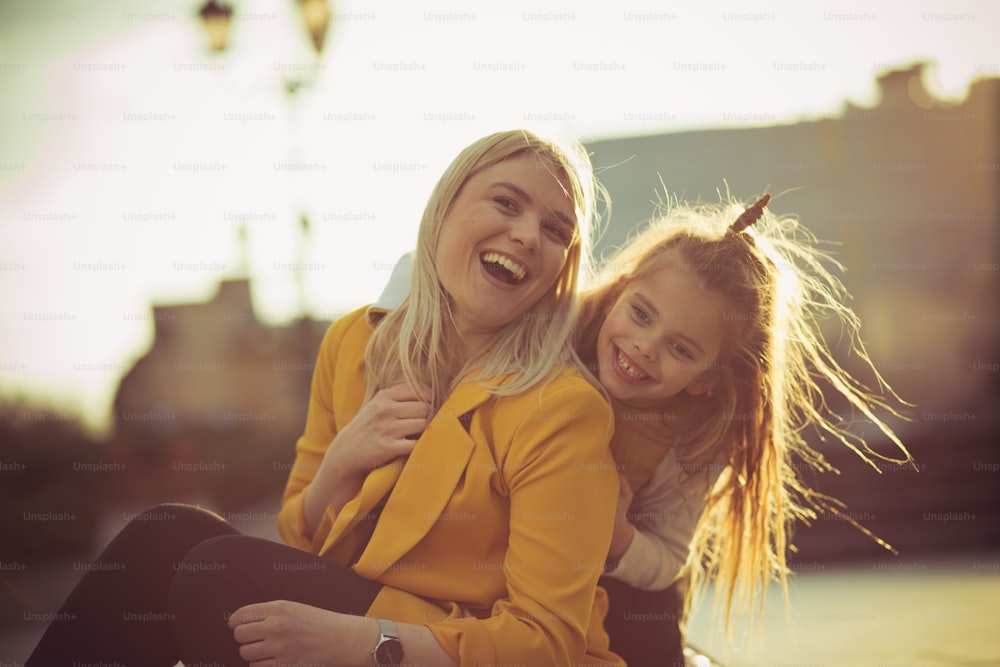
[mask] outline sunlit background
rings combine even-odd
[[[704,2],[667,10],[656,3],[601,4],[338,3],[321,57],[314,54],[295,3],[247,0],[235,6],[226,51],[211,53],[194,4],[179,2],[16,3],[5,7],[0,52],[3,118],[0,180],[3,270],[3,392],[28,394],[83,417],[89,426],[105,429],[117,381],[150,343],[151,323],[128,316],[145,313],[149,303],[207,298],[220,278],[240,273],[239,226],[245,225],[255,308],[267,322],[283,322],[303,312],[323,318],[376,297],[387,273],[372,268],[391,264],[414,240],[415,222],[436,177],[461,145],[495,129],[522,126],[585,139],[736,126],[781,124],[841,114],[846,102],[874,105],[877,73],[919,59],[937,63],[927,74],[928,88],[942,99],[962,99],[972,78],[997,74],[997,48],[989,33],[999,10],[990,3],[831,4],[769,3],[760,6]],[[310,216],[312,236],[303,255],[298,248],[300,211]],[[305,263],[303,297],[296,292],[294,263]],[[34,315],[70,317],[61,327],[26,318]],[[73,371],[80,362],[105,365],[105,373]],[[292,97],[287,90],[292,81],[302,85]],[[928,13],[954,19],[927,20]]]
[[[996,436],[998,243],[1000,216],[1000,53],[995,34],[1000,6],[990,2],[557,3],[355,2],[234,0],[229,7],[166,0],[8,3],[0,8],[0,400],[5,406],[0,481],[31,510],[70,511],[82,496],[102,501],[73,532],[22,521],[22,504],[6,519],[19,543],[0,550],[6,564],[53,560],[58,552],[88,556],[118,524],[105,510],[161,500],[199,498],[246,519],[274,516],[268,501],[285,473],[291,439],[232,455],[205,442],[286,438],[301,423],[313,355],[325,322],[378,296],[398,256],[414,244],[417,221],[433,182],[460,148],[481,135],[514,126],[586,141],[615,201],[603,248],[652,215],[657,192],[712,200],[724,186],[746,200],[767,189],[782,194],[771,204],[835,243],[877,364],[915,408],[913,422],[898,424],[925,466],[920,484],[890,468],[874,479],[846,463],[835,495],[846,496],[898,545],[939,558],[964,549],[960,569],[988,575],[996,598],[1000,525]],[[803,540],[810,563],[831,555],[877,559],[867,538],[835,532]],[[961,642],[938,654],[879,654],[882,664],[957,664],[953,660],[1000,660],[997,642],[964,651]],[[19,581],[16,570],[0,573],[10,599],[0,612],[59,603]],[[957,603],[947,621],[956,626],[1000,617],[997,602],[973,612]],[[863,651],[855,662],[786,646],[785,658],[824,664],[874,664]],[[709,647],[733,664],[774,664],[779,653],[733,654],[715,639]],[[922,516],[926,510],[979,511],[979,521],[935,523]],[[233,456],[248,466],[246,476],[211,476],[211,464],[241,471]],[[927,500],[908,521],[898,518],[914,492]],[[55,436],[81,444],[71,453],[53,449]],[[52,489],[31,475],[53,464]],[[840,615],[836,632],[869,619]],[[247,492],[259,480],[267,492]]]

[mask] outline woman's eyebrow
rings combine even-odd
[[[533,198],[528,193],[518,186],[512,183],[506,182],[496,182],[491,184],[491,187],[502,187],[512,191],[527,204],[530,205],[534,203]],[[571,227],[575,227],[575,219],[557,210],[551,209],[548,211],[550,216]]]

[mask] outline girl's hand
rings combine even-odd
[[[608,564],[615,564],[625,552],[631,543],[635,530],[634,526],[630,523],[627,517],[634,495],[633,491],[624,474],[619,473],[620,483],[620,489],[617,502],[611,545],[609,549]]]
[[[377,622],[373,619],[339,613],[295,602],[279,600],[243,606],[230,616],[228,624],[240,646],[240,656],[254,667],[273,667],[279,665],[351,665],[371,658],[370,653],[378,641],[379,631]]]

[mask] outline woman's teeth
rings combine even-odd
[[[623,352],[619,349],[618,354],[618,363],[628,376],[636,380],[643,380],[648,378],[649,376],[632,367],[629,363]]]
[[[491,266],[487,266],[486,269],[494,272],[501,276],[505,275],[499,271],[503,270],[508,278],[507,282],[513,283],[517,283],[523,280],[527,276],[527,271],[525,267],[510,259],[498,253],[492,252],[488,252],[483,254],[481,258],[484,263]]]

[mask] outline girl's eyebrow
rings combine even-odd
[[[649,299],[640,292],[636,291],[635,296],[650,313],[652,318],[658,320],[662,319],[658,311]],[[705,354],[703,349],[694,339],[679,331],[674,331],[673,335],[685,342],[697,352],[701,355]]]
[[[532,205],[534,202],[533,198],[525,191],[521,188],[509,182],[496,182],[491,184],[491,187],[503,187],[512,191],[528,205]],[[575,219],[566,215],[558,210],[550,209],[548,212],[551,217],[567,225],[572,228],[575,228]]]

